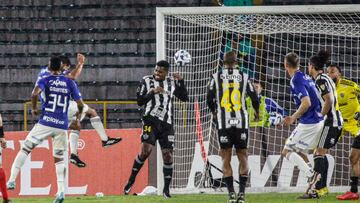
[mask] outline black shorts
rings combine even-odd
[[[143,131],[141,136],[141,140],[143,143],[147,143],[155,146],[156,140],[158,140],[160,145],[161,149],[173,149],[174,139],[174,129],[172,125],[166,122],[162,121],[159,120],[150,116],[143,118]]]
[[[360,149],[360,135],[359,135],[355,137],[353,143],[351,147],[355,149]]]
[[[218,130],[218,136],[220,147],[221,149],[225,149],[232,148],[233,146],[237,149],[247,149],[248,137],[248,129],[243,129],[233,127],[226,129],[222,129]]]
[[[329,149],[336,145],[338,141],[341,136],[342,130],[344,128],[340,127],[336,127],[332,126],[332,121],[328,121],[326,120],[320,136],[319,142],[317,147],[320,148]]]

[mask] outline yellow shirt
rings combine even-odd
[[[358,97],[360,94],[360,89],[358,85],[354,82],[353,81],[342,78],[337,82],[336,87],[336,89],[338,97],[339,108],[345,122],[346,122],[354,118],[354,114],[360,111],[360,107],[358,99]]]

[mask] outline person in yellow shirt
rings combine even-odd
[[[336,84],[336,88],[338,96],[339,108],[344,120],[344,124],[343,133],[348,133],[355,137],[353,143],[351,147],[350,157],[349,157],[353,173],[350,178],[350,182],[351,190],[342,195],[337,196],[337,199],[342,200],[355,200],[359,199],[358,188],[358,179],[360,175],[360,128],[358,120],[360,110],[360,106],[358,98],[360,95],[360,87],[354,82],[350,80],[346,79],[341,76],[341,70],[338,66],[334,65],[330,65],[327,69],[327,73],[329,77],[333,79]]]
[[[263,86],[260,81],[255,80],[253,83],[256,93],[257,93],[260,104],[259,114],[259,118],[260,119],[256,120],[254,115],[255,111],[253,107],[252,108],[252,103],[250,97],[246,97],[246,102],[249,118],[249,123],[250,127],[269,127],[272,125],[276,125],[280,123],[284,117],[288,115],[287,111],[271,98],[262,95],[263,90]]]

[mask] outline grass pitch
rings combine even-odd
[[[64,203],[106,203],[227,203],[227,195],[211,194],[198,194],[196,195],[175,195],[170,199],[165,199],[161,196],[106,196],[101,198],[97,198],[93,196],[88,196],[66,197]],[[301,194],[289,193],[264,193],[260,194],[246,194],[246,203],[313,203],[325,203],[344,202],[336,200],[336,194],[330,194],[327,196],[319,199],[307,200],[298,200],[295,198]],[[18,198],[12,199],[14,203],[51,203],[55,198],[43,197],[39,197],[37,198]]]

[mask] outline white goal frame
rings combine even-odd
[[[360,12],[360,4],[347,4],[343,5],[310,5],[288,6],[255,6],[233,7],[156,7],[156,61],[166,59],[166,51],[165,46],[166,42],[165,35],[166,37],[165,28],[165,15],[189,15],[224,14],[224,15],[229,14],[328,14]],[[163,186],[164,185],[162,168],[163,164],[161,151],[159,145],[157,145],[157,182],[158,194],[161,195]],[[305,188],[299,188],[295,190],[291,190],[279,187],[275,191],[271,189],[261,188],[254,188],[254,190],[246,190],[250,192],[296,192],[303,191]],[[330,187],[330,190],[338,192],[346,191],[347,186],[341,186],[337,187]],[[193,193],[197,191],[192,191]]]

